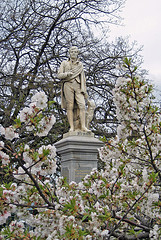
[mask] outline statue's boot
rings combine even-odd
[[[70,133],[72,131],[74,131],[74,127],[73,118],[73,110],[67,110],[67,116],[70,127],[70,131],[69,129]]]
[[[92,132],[90,130],[86,128],[85,123],[85,110],[84,109],[80,109],[80,116],[81,126],[81,130],[87,132]]]

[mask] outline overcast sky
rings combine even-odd
[[[154,83],[158,86],[159,91],[161,91],[161,0],[127,0],[125,6],[121,15],[124,19],[123,22],[124,26],[110,26],[111,32],[110,34],[112,38],[119,36],[130,36],[130,40],[136,40],[139,45],[144,45],[142,54],[144,59],[143,67],[149,71],[149,79],[152,79]]]

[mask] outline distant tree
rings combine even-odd
[[[138,66],[137,71],[139,75],[146,76],[146,71],[141,69],[142,58],[140,55],[141,48],[138,48],[135,42],[131,44],[129,43],[128,39],[124,39],[120,37],[115,42],[109,43],[103,41],[102,43],[95,43],[95,47],[93,47],[88,51],[84,53],[83,57],[87,71],[86,73],[87,77],[88,94],[94,101],[95,99],[96,106],[94,118],[91,126],[96,135],[101,136],[110,137],[116,135],[116,128],[118,121],[116,117],[115,106],[113,100],[112,90],[115,86],[116,80],[119,76],[125,76],[125,70],[120,67],[123,63],[125,57],[131,58],[131,64],[135,65],[137,62]],[[130,70],[126,69],[126,74]]]
[[[89,91],[89,96],[97,101],[97,106],[92,127],[94,132],[98,135],[102,135],[109,136],[115,134],[115,121],[116,123],[115,109],[112,100],[111,91],[114,85],[117,75],[114,67],[119,64],[125,56],[131,57],[136,56],[137,52],[128,44],[126,40],[120,39],[114,44],[110,44],[104,39],[94,37],[93,32],[94,26],[101,32],[106,30],[110,23],[116,23],[120,19],[118,16],[119,11],[123,6],[124,0],[101,1],[99,0],[81,0],[77,1],[59,0],[26,0],[28,1],[18,0],[14,1],[4,0],[0,7],[1,12],[0,23],[1,32],[0,43],[0,100],[1,104],[0,109],[0,123],[6,127],[12,124],[18,113],[28,102],[36,91],[44,91],[48,96],[50,101],[54,103],[50,106],[57,119],[57,123],[54,129],[48,134],[48,142],[53,142],[62,137],[62,134],[68,130],[68,125],[65,112],[60,108],[60,88],[61,84],[57,77],[57,70],[60,62],[68,56],[67,51],[72,44],[78,46],[81,51],[81,56],[86,68],[87,84]],[[26,140],[28,141],[34,137],[29,135]],[[100,124],[105,127],[100,128]]]

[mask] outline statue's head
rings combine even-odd
[[[69,50],[70,58],[74,60],[77,59],[79,52],[78,47],[74,46],[72,46]]]

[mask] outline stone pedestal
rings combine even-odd
[[[66,177],[68,182],[74,181],[78,183],[79,182],[83,179],[85,175],[89,174],[93,168],[97,168],[98,154],[98,148],[102,147],[103,146],[103,142],[99,141],[98,139],[94,138],[94,134],[91,132],[87,132],[75,131],[73,132],[69,132],[63,135],[63,139],[56,143],[55,146],[57,150],[57,153],[60,155],[61,159],[61,173],[63,177]]]

